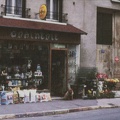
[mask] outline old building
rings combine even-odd
[[[119,60],[120,56],[119,51],[119,29],[120,5],[120,1],[118,0],[75,0],[67,2],[67,0],[64,0],[64,3],[65,7],[63,7],[65,12],[68,13],[68,22],[78,28],[80,28],[88,33],[86,36],[82,36],[81,42],[80,53],[80,66],[83,67],[97,67],[99,72],[101,73],[105,73],[110,77],[120,77],[120,64]]]
[[[80,66],[79,65],[80,54],[79,56],[80,46],[79,48],[80,43],[81,35],[87,33],[67,23],[67,14],[69,13],[64,13],[63,5],[64,5],[63,1],[59,0],[43,0],[39,1],[29,0],[2,0],[0,2],[1,6],[0,10],[1,14],[0,21],[0,65],[1,79],[0,84],[5,85],[5,89],[12,87],[18,86],[22,89],[27,88],[32,88],[36,87],[39,89],[49,89],[53,95],[63,95],[67,88],[68,79],[72,77],[72,84],[75,80],[76,66]]]
[[[1,0],[0,3],[1,7],[0,8],[1,17],[0,18],[0,68],[1,74],[5,69],[7,73],[6,79],[7,85],[6,87],[19,85],[25,87],[29,85],[33,85],[33,81],[36,86],[40,89],[50,89],[53,94],[59,95],[63,93],[67,88],[68,79],[71,78],[71,84],[74,84],[75,80],[76,72],[78,67],[97,67],[99,73],[106,73],[110,77],[120,77],[120,64],[119,59],[120,55],[119,44],[119,30],[120,8],[120,0],[55,0],[15,0]],[[25,74],[29,72],[32,71],[32,76]],[[39,76],[35,73],[38,69]],[[17,78],[14,77],[17,73]],[[3,80],[3,78],[5,77],[1,76]],[[3,84],[3,81],[0,83]],[[27,67],[30,66],[30,68]]]

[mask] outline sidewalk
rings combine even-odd
[[[63,114],[68,113],[81,111],[88,110],[100,109],[105,108],[109,108],[120,107],[120,98],[106,99],[87,100],[80,99],[68,100],[68,101],[60,99],[53,98],[53,100],[48,102],[34,103],[17,104],[5,105],[0,105],[0,119],[15,118],[29,117],[42,116],[48,115]]]

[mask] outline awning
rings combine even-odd
[[[7,27],[11,28],[10,27],[14,28],[18,28],[31,29],[39,30],[54,31],[59,32],[72,33],[81,34],[85,34],[87,33],[69,24],[64,24],[60,23],[60,24],[53,22],[55,23],[43,22],[38,20],[24,19],[20,18],[16,19],[12,18],[5,18],[1,17],[0,20],[0,26],[3,27]]]

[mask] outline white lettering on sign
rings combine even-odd
[[[29,37],[29,33],[27,31],[24,35],[24,39],[28,39]]]
[[[48,41],[46,40],[57,41],[58,39],[58,35],[56,34],[46,33],[40,32],[42,33],[35,33],[25,32],[19,31],[21,32],[13,31],[10,33],[10,35],[12,38],[23,39],[31,39],[40,40],[44,40]]]

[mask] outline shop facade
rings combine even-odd
[[[71,78],[71,84],[74,84],[75,80],[76,66],[76,62],[79,61],[79,47],[81,34],[85,34],[86,33],[70,25],[64,24],[62,25],[63,27],[60,25],[47,23],[38,22],[23,20],[0,18],[1,23],[0,34],[0,63],[1,81],[0,85],[5,85],[5,89],[9,89],[9,87],[14,87],[18,86],[22,89],[26,89],[36,88],[39,90],[47,89],[51,91],[51,94],[56,95],[61,95],[66,91],[67,87],[68,79]],[[19,24],[14,24],[17,23]],[[49,25],[49,30],[48,28]]]
[[[28,64],[29,57],[33,59],[31,65],[33,64],[33,73],[36,69],[38,64],[40,64],[41,70],[44,77],[45,87],[52,90],[52,77],[57,80],[57,76],[53,73],[60,70],[55,70],[57,65],[62,66],[55,61],[61,60],[62,65],[66,68],[60,71],[64,72],[64,75],[60,77],[67,79],[73,77],[72,80],[73,80],[71,84],[73,84],[75,80],[75,73],[78,67],[82,67],[97,68],[98,72],[107,74],[111,78],[120,78],[120,47],[119,32],[120,28],[119,24],[120,14],[120,4],[119,0],[103,0],[99,1],[93,0],[90,1],[86,0],[77,0],[73,1],[63,0],[43,0],[35,2],[32,0],[31,1],[27,0],[19,0],[22,2],[18,2],[19,6],[19,9],[15,9],[17,5],[14,1],[16,0],[11,0],[12,3],[7,0],[1,0],[1,6],[0,10],[1,14],[1,18],[7,18],[1,21],[1,27],[6,27],[6,29],[1,31],[1,44],[5,43],[13,42],[13,44],[19,43],[19,44],[23,43],[24,48],[27,53],[22,53],[17,56],[21,58],[20,55],[24,56],[25,60],[20,59],[23,63]],[[85,33],[81,31],[76,31],[76,28],[68,26],[70,24],[87,32],[88,34],[84,36],[78,36]],[[41,6],[45,6],[45,13],[42,17],[41,12]],[[2,25],[2,21],[7,19],[13,19],[12,26],[11,22],[5,21],[5,24]],[[43,58],[44,57],[43,52],[45,48],[47,56],[46,58],[45,56],[46,62]],[[29,43],[29,50],[27,50],[25,46]],[[42,60],[41,59],[35,52],[42,55]],[[46,67],[46,70],[42,67],[44,63]],[[21,21],[25,24],[21,26]],[[39,46],[39,50],[34,50]],[[63,84],[66,85],[66,79]],[[36,22],[35,27],[33,21]],[[19,23],[14,21],[19,20]],[[30,22],[31,20],[31,24],[27,24]],[[36,57],[39,60],[35,60]],[[55,73],[58,75],[60,73]],[[15,24],[13,25],[13,21]],[[20,50],[23,52],[24,50]],[[17,57],[16,53],[14,53]],[[64,57],[64,59],[60,59]],[[8,60],[10,61],[14,59]],[[36,62],[40,60],[40,62]],[[9,35],[6,34],[9,33]]]

